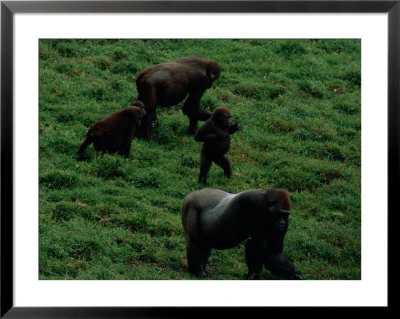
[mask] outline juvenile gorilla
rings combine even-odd
[[[188,116],[190,121],[189,132],[193,135],[197,128],[197,120],[206,121],[212,114],[200,109],[200,101],[203,94],[220,75],[220,67],[216,61],[204,59],[198,56],[187,56],[174,61],[159,64],[146,69],[139,74],[136,81],[137,88],[139,95],[138,100],[143,102],[147,113],[143,120],[138,136],[149,140],[152,132],[152,122],[157,121],[156,106],[166,107],[176,105],[188,96],[183,106],[183,113]]]
[[[92,143],[96,152],[104,152],[113,153],[118,152],[118,154],[128,157],[131,146],[131,142],[137,129],[140,125],[141,120],[145,114],[144,106],[141,101],[134,101],[130,106],[113,113],[104,119],[95,123],[88,131],[85,139],[77,152],[80,156],[86,148],[88,146]]]
[[[216,189],[203,189],[189,194],[184,198],[182,208],[182,223],[186,236],[188,265],[190,273],[199,276],[203,276],[211,249],[225,249],[232,248],[250,237],[245,246],[245,256],[248,269],[247,279],[259,279],[259,274],[263,265],[272,272],[287,279],[302,279],[301,274],[286,256],[282,255],[284,237],[288,228],[288,217],[290,213],[290,201],[288,193],[281,189],[253,189],[236,194],[232,194]]]
[[[197,131],[194,137],[197,142],[204,142],[201,151],[201,158],[199,179],[198,182],[201,183],[206,184],[207,175],[212,163],[213,162],[223,168],[225,176],[229,178],[233,175],[229,158],[225,155],[228,151],[230,147],[230,135],[241,129],[241,125],[238,123],[232,123],[230,111],[226,108],[220,107],[215,109],[212,115]]]

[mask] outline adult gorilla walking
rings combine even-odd
[[[272,272],[287,279],[302,279],[301,273],[286,256],[282,254],[284,238],[288,228],[288,219],[290,212],[290,201],[289,194],[284,189],[254,189],[235,194],[231,194],[218,189],[202,189],[189,194],[184,198],[182,208],[182,223],[186,235],[188,267],[191,274],[198,276],[204,276],[205,268],[212,249],[229,249],[248,239],[245,246],[245,253],[248,272],[246,279],[258,279],[263,265]]]
[[[157,120],[156,110],[156,106],[166,107],[176,105],[187,97],[182,110],[184,114],[189,117],[189,133],[194,134],[197,128],[197,120],[206,121],[211,115],[210,113],[200,109],[200,101],[202,96],[207,89],[211,87],[213,82],[219,78],[220,74],[220,67],[216,61],[202,58],[198,56],[188,56],[173,61],[159,64],[146,69],[140,73],[136,80],[137,89],[139,94],[138,99],[144,103],[146,112],[137,136],[149,140],[152,133],[152,123]]]

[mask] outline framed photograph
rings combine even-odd
[[[52,317],[106,318],[151,317],[188,317],[201,315],[239,313],[247,316],[281,311],[351,307],[389,309],[389,217],[400,208],[394,200],[399,184],[399,55],[400,1],[1,1],[1,318]]]

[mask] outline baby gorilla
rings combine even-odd
[[[190,273],[199,276],[203,276],[211,249],[229,249],[249,238],[245,246],[245,256],[248,269],[247,279],[259,279],[259,274],[263,265],[273,273],[288,279],[302,279],[301,274],[286,256],[282,254],[284,238],[288,228],[288,217],[290,213],[290,201],[288,193],[281,189],[253,189],[236,194],[232,194],[216,189],[203,189],[189,194],[184,198],[182,208],[182,223],[186,236],[188,265]]]
[[[134,101],[130,106],[113,113],[104,119],[95,123],[88,131],[85,139],[77,152],[80,156],[88,146],[92,143],[96,152],[100,152],[113,153],[118,152],[118,154],[128,157],[129,155],[132,140],[135,135],[136,130],[140,125],[141,120],[145,114],[144,105],[141,101]]]
[[[201,151],[201,158],[199,179],[198,182],[201,183],[206,184],[206,179],[212,163],[213,162],[223,168],[225,176],[230,178],[232,174],[231,165],[229,159],[224,155],[228,152],[230,145],[230,135],[241,129],[241,125],[238,123],[233,124],[231,120],[231,115],[229,110],[223,107],[219,107],[214,110],[212,115],[197,131],[194,137],[197,142],[204,142]]]

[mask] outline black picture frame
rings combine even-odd
[[[163,13],[236,12],[254,13],[258,12],[279,13],[388,13],[388,185],[388,225],[392,225],[393,215],[399,212],[399,205],[396,199],[400,184],[399,161],[400,127],[399,123],[400,75],[400,0],[392,1],[278,1],[273,1],[1,1],[1,276],[0,280],[1,290],[0,318],[143,318],[168,318],[208,316],[211,312],[215,315],[243,315],[247,317],[267,315],[277,314],[287,310],[292,311],[297,317],[310,308],[297,308],[292,307],[288,309],[260,307],[244,308],[214,308],[170,307],[166,308],[124,307],[120,308],[108,307],[67,307],[63,308],[39,307],[31,308],[15,307],[13,301],[13,151],[13,21],[15,13],[117,13],[136,12],[140,13],[153,12]],[[390,311],[392,302],[389,294],[388,307],[379,308],[379,310]],[[342,309],[338,307],[328,310],[333,315]],[[390,253],[391,233],[388,228],[388,243]],[[326,309],[316,308],[312,311],[326,311]],[[371,314],[371,308],[367,308],[368,314]]]

